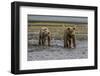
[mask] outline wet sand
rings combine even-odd
[[[26,60],[30,61],[34,61],[35,59],[35,61],[40,60],[53,60],[68,59],[83,59],[88,58],[88,49],[87,40],[80,40],[82,41],[77,40],[76,43],[77,47],[75,48],[67,49],[69,48],[64,48],[63,45],[63,41],[59,40],[52,40],[51,45],[52,46],[48,47],[38,46],[38,41],[36,40],[31,40],[27,43],[29,43],[28,48],[28,58],[27,56],[28,59]]]

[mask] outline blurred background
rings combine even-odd
[[[63,23],[55,22],[31,22],[33,23],[29,23],[28,26],[28,38],[29,40],[34,39],[34,40],[38,39],[39,35],[38,35],[41,28],[42,27],[48,27],[48,28],[50,31],[52,35],[52,39],[57,40],[63,40],[64,31],[66,28],[67,27],[75,27],[76,28],[75,32],[77,41],[78,40],[87,40],[88,36],[87,38],[88,31],[88,27],[87,24],[83,24],[79,23],[81,24],[76,23],[78,24],[74,23],[65,23],[61,22]]]

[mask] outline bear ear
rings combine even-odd
[[[67,30],[70,30],[72,28],[68,27]]]
[[[73,27],[73,31],[74,30],[77,28]]]

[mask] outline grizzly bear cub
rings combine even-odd
[[[69,28],[68,26],[68,28],[64,30],[64,47],[67,48],[76,48],[76,44],[75,33],[75,28]]]
[[[47,46],[50,46],[51,37],[51,33],[48,29],[47,27],[41,27],[39,34],[39,45],[41,45],[45,46],[46,44],[46,40],[48,44]]]

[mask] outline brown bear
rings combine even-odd
[[[68,28],[64,30],[64,47],[67,48],[75,48],[76,46],[75,31],[75,28],[69,28],[68,26]]]
[[[40,29],[39,36],[39,45],[41,45],[45,46],[46,44],[46,40],[48,44],[47,46],[50,46],[51,37],[51,33],[48,29],[47,27],[43,27]]]

